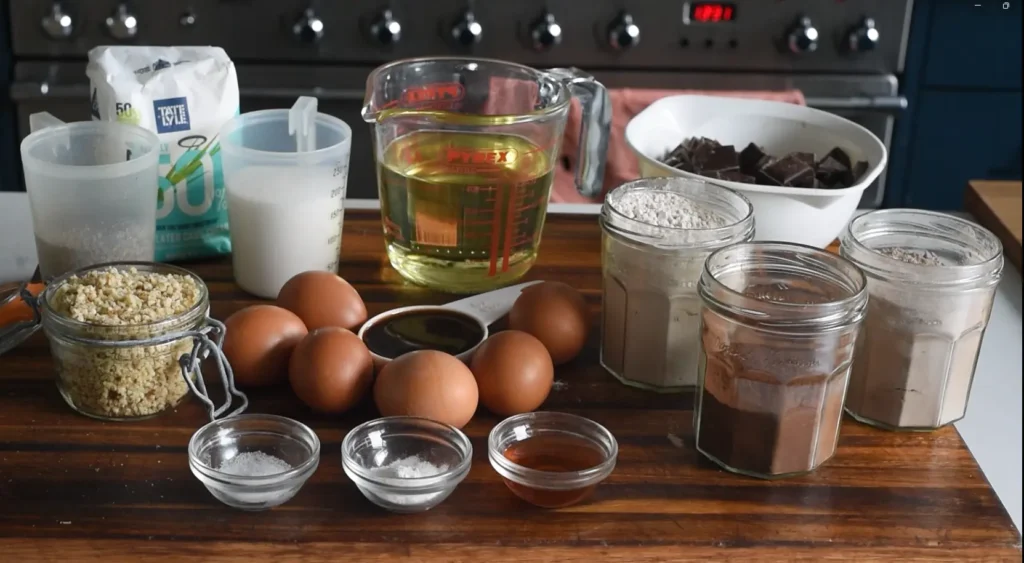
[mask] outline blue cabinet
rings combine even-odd
[[[888,207],[915,207],[940,210],[962,210],[967,181],[971,179],[1021,179],[1022,129],[1022,0],[1006,2],[989,0],[916,0],[903,80],[904,92],[910,103],[908,112],[898,120],[893,140],[884,205]]]
[[[1022,127],[1022,97],[1020,92],[950,92],[925,90],[919,94],[916,103],[916,131],[909,158],[907,180],[910,187],[904,200],[904,205],[934,209],[953,210],[962,208],[967,181],[973,179],[1021,179]]]
[[[987,89],[1021,89],[1022,70],[1021,0],[1005,2],[990,0],[940,0],[935,2],[932,14],[924,76],[925,87],[963,87]]]

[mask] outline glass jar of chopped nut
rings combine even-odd
[[[128,420],[150,417],[177,405],[190,391],[184,378],[180,359],[192,353],[194,341],[190,333],[206,325],[209,303],[208,291],[203,281],[187,270],[168,265],[151,263],[120,263],[89,267],[52,281],[40,300],[43,327],[49,341],[60,393],[72,408],[85,415],[106,420]],[[198,367],[188,370],[193,382],[198,375]]]

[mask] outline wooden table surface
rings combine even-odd
[[[388,514],[365,500],[341,470],[340,443],[349,428],[376,415],[368,404],[340,418],[310,415],[285,387],[251,393],[251,412],[273,413],[303,420],[317,432],[323,444],[320,468],[292,501],[269,512],[249,513],[233,510],[214,500],[188,469],[186,446],[192,432],[205,422],[199,403],[193,400],[162,416],[138,423],[104,423],[76,415],[64,404],[55,387],[48,350],[41,333],[0,359],[0,561],[58,560],[67,562],[166,559],[201,561],[388,561],[401,557],[416,561],[566,561],[595,559],[635,563],[650,561],[818,561],[831,558],[858,561],[1021,561],[1021,538],[972,456],[953,427],[929,434],[887,432],[844,421],[838,454],[810,476],[769,482],[728,474],[703,459],[692,446],[691,395],[663,396],[623,387],[598,365],[596,329],[582,356],[555,374],[561,383],[542,408],[583,414],[610,428],[621,447],[617,469],[587,504],[555,511],[532,508],[509,494],[487,461],[485,439],[496,418],[482,410],[466,428],[475,448],[471,474],[444,504],[424,514]],[[399,304],[442,303],[451,298],[404,284],[384,257],[378,215],[349,212],[345,228],[342,273],[360,291],[372,315]],[[584,292],[596,320],[600,306],[599,233],[593,217],[549,217],[539,260],[529,278],[566,281]],[[187,265],[208,281],[213,298],[212,315],[221,319],[253,300],[234,285],[228,260]]]
[[[1022,244],[1022,183],[1018,181],[993,181],[973,180],[969,182],[965,198],[965,209],[984,226],[993,232],[1001,240],[1008,261],[1020,271],[1024,254]]]

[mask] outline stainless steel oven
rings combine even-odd
[[[431,55],[468,55],[512,60],[537,67],[576,66],[592,72],[609,87],[676,89],[755,90],[800,89],[809,105],[844,115],[874,132],[888,147],[894,124],[906,102],[898,95],[912,0],[738,0],[732,3],[664,0],[520,0],[513,2],[458,0],[348,0],[341,2],[298,0],[164,0],[157,2],[102,0],[9,0],[15,83],[10,87],[22,137],[28,132],[28,114],[45,110],[67,120],[90,118],[84,60],[89,48],[101,44],[213,44],[223,46],[238,66],[242,111],[290,105],[297,95],[312,94],[321,99],[321,108],[351,124],[354,136],[349,197],[377,197],[369,128],[359,123],[365,80],[372,67],[396,58]],[[884,176],[863,195],[862,206],[873,207],[882,203]]]

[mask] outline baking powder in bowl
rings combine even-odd
[[[626,183],[608,194],[601,214],[602,236],[603,310],[601,360],[603,366],[624,384],[668,393],[696,385],[699,355],[700,303],[696,288],[707,256],[718,248],[752,238],[754,229],[752,211],[748,201],[733,191],[697,180],[682,178],[649,178]]]
[[[448,466],[444,464],[436,465],[415,455],[398,459],[386,465],[373,469],[372,473],[377,477],[383,477],[391,479],[415,479],[436,476],[448,470]],[[379,497],[393,504],[408,505],[418,505],[427,503],[446,493],[445,491],[417,494],[389,493],[375,492]]]

